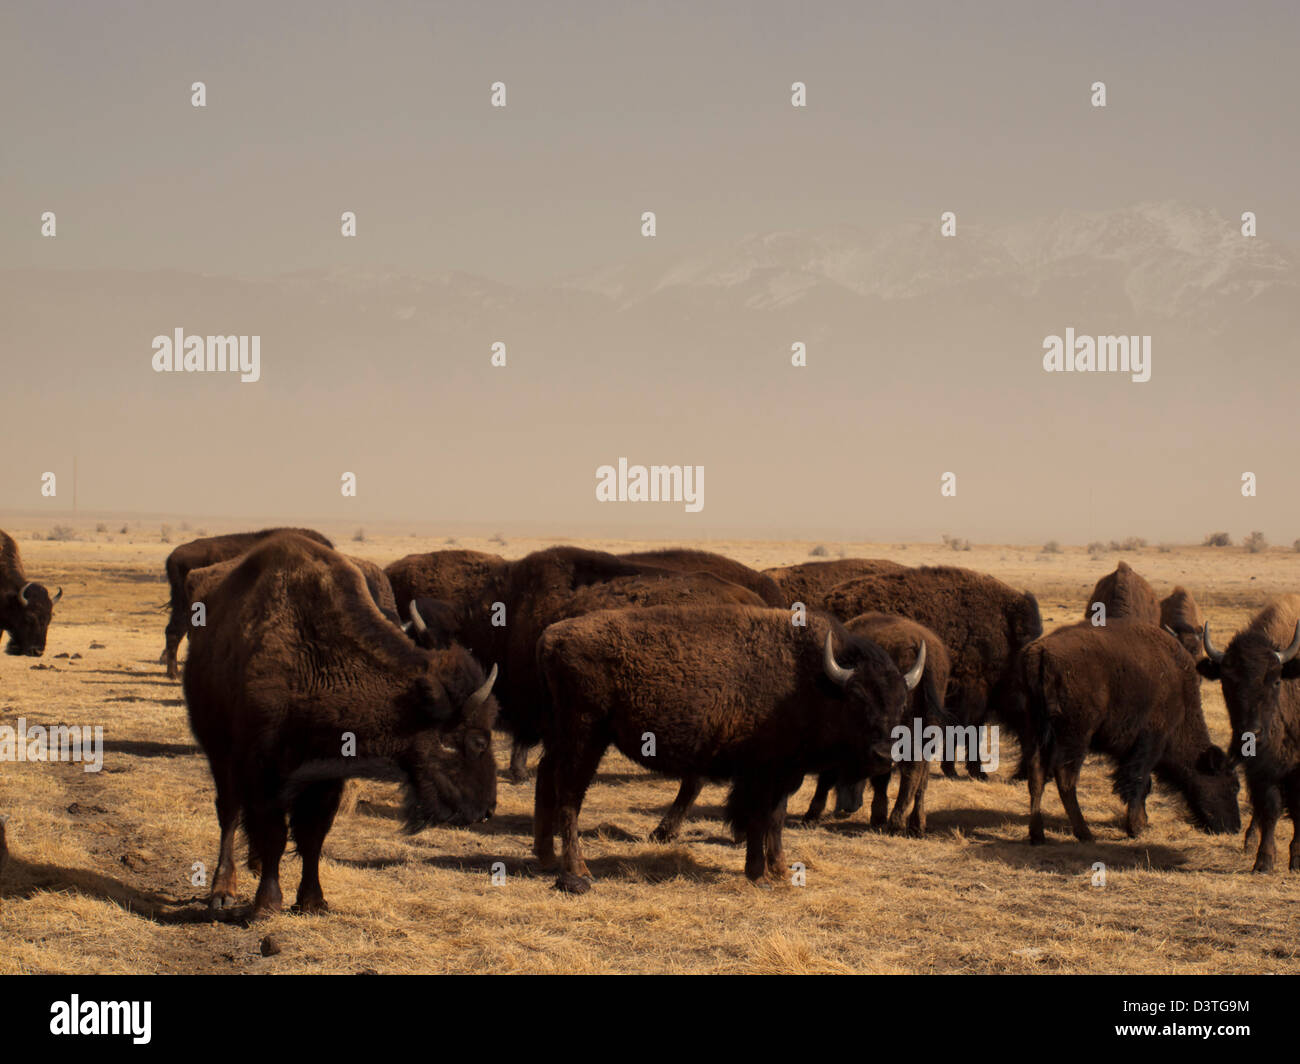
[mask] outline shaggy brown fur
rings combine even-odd
[[[1107,624],[1117,620],[1159,626],[1161,618],[1161,609],[1155,591],[1147,581],[1124,561],[1120,561],[1114,571],[1101,578],[1094,588],[1084,612],[1084,619],[1091,623],[1096,602],[1105,606],[1105,619]]]
[[[813,614],[805,626],[794,626],[788,610],[729,606],[671,607],[597,612],[549,626],[538,643],[538,658],[555,707],[546,725],[545,749],[538,774],[534,851],[544,864],[552,863],[556,811],[563,844],[563,887],[582,891],[589,873],[579,845],[577,819],[584,795],[610,743],[635,761],[662,774],[732,780],[726,819],[747,838],[746,875],[753,881],[787,874],[780,841],[786,801],[808,771],[831,770],[865,778],[888,761],[889,732],[903,713],[907,692],[897,667],[878,646],[850,635],[831,618]],[[852,672],[844,683],[831,682],[824,661],[824,647],[832,632],[837,665]]]
[[[44,585],[27,581],[17,543],[6,533],[0,530],[0,632],[8,632],[10,637],[6,652],[13,655],[41,656],[44,651],[53,607],[63,595],[61,587],[52,598]]]
[[[782,592],[770,577],[720,554],[692,549],[676,548],[661,550],[623,553],[618,556],[632,562],[679,572],[706,572],[731,583],[748,589],[756,594],[764,604],[771,606],[785,606],[787,602]]]
[[[286,815],[304,865],[296,904],[305,912],[326,909],[317,870],[323,841],[332,824],[344,778],[395,771],[408,785],[407,830],[417,830],[431,823],[478,821],[490,815],[495,805],[496,774],[489,735],[496,709],[479,665],[460,647],[433,654],[416,647],[377,610],[359,570],[342,556],[302,536],[287,534],[270,538],[249,551],[214,588],[204,590],[209,624],[194,631],[183,683],[192,729],[210,762],[217,793],[216,806],[221,829],[220,857],[211,897],[214,909],[229,908],[235,901],[234,835],[242,815],[249,841],[250,863],[260,865],[261,878],[253,908],[254,917],[280,909],[279,866],[287,840]],[[344,746],[354,736],[355,751]]]
[[[1212,744],[1203,714],[1195,665],[1173,637],[1155,626],[1132,623],[1102,628],[1083,622],[1057,630],[1029,645],[1020,657],[1019,674],[1028,710],[1032,738],[1024,758],[1030,793],[1030,840],[1035,843],[1045,842],[1041,801],[1046,773],[1052,773],[1076,838],[1089,842],[1092,836],[1079,807],[1076,792],[1080,770],[1089,751],[1105,753],[1115,760],[1114,791],[1127,806],[1125,828],[1135,838],[1147,825],[1145,803],[1153,776],[1186,798],[1192,822],[1208,833],[1236,832],[1240,826],[1237,777],[1224,751]]]
[[[1194,659],[1199,659],[1203,653],[1202,636],[1204,621],[1192,595],[1183,586],[1177,586],[1170,595],[1160,602],[1160,623],[1162,627],[1168,627],[1183,646]]]
[[[200,538],[177,547],[168,556],[165,566],[170,588],[170,614],[165,633],[167,643],[159,662],[166,664],[167,676],[175,680],[179,675],[177,656],[180,643],[189,633],[189,600],[185,592],[186,578],[190,571],[240,556],[252,546],[272,536],[283,533],[294,533],[329,547],[333,544],[321,534],[309,529],[271,528],[258,531]]]
[[[862,559],[854,558],[809,562],[764,570],[765,574],[776,583],[783,597],[782,605],[792,605],[796,602],[803,602],[808,609],[825,610],[825,595],[834,587],[845,581],[886,572],[900,571],[908,567],[885,559]]]
[[[406,556],[388,565],[385,570],[394,593],[398,613],[404,620],[409,619],[410,602],[422,597],[449,602],[456,606],[477,602],[488,585],[500,579],[510,564],[501,555],[464,549],[453,549]]]
[[[911,669],[922,644],[927,648],[922,682],[910,693],[910,707],[900,724],[911,729],[914,719],[920,718],[922,727],[943,724],[947,717],[942,705],[951,667],[948,652],[938,635],[928,628],[906,618],[880,613],[868,613],[853,619],[845,627],[852,634],[866,639],[881,647],[891,658],[902,674]],[[901,783],[892,812],[888,808],[888,785],[891,773],[882,773],[871,778],[873,793],[870,821],[872,827],[887,827],[891,834],[902,833],[908,805],[913,806],[906,826],[910,834],[924,835],[926,828],[924,799],[930,764],[914,750],[914,759],[897,764]],[[850,815],[861,807],[865,780],[838,781],[828,772],[819,777],[817,790],[804,817],[805,822],[815,822],[822,815],[831,787],[838,783],[836,815]]]
[[[1207,679],[1220,681],[1234,735],[1232,755],[1243,764],[1254,817],[1246,834],[1246,848],[1258,834],[1259,842],[1254,871],[1272,872],[1276,857],[1275,828],[1284,811],[1292,817],[1293,831],[1289,854],[1289,870],[1300,871],[1300,656],[1280,661],[1295,638],[1300,617],[1300,595],[1282,595],[1270,603],[1231,641],[1225,651],[1197,662],[1197,670]],[[1250,747],[1249,737],[1254,736],[1254,750]]]
[[[992,577],[962,568],[944,566],[907,569],[855,579],[836,586],[826,597],[828,611],[844,621],[871,611],[906,616],[937,632],[948,651],[952,665],[944,704],[963,726],[984,726],[991,717],[1019,733],[1024,722],[1011,698],[1014,659],[1020,649],[1043,633],[1037,601],[1031,592],[1020,593]],[[968,751],[967,770],[973,778],[982,778],[977,753]],[[955,776],[955,766],[945,761],[944,773]]]

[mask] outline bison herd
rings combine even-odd
[[[408,832],[433,824],[475,824],[493,815],[498,785],[490,732],[499,727],[512,737],[511,779],[525,780],[529,750],[538,745],[532,851],[570,893],[591,889],[578,829],[584,796],[608,747],[681,784],[652,839],[673,839],[706,779],[730,782],[725,819],[746,845],[745,872],[760,887],[787,874],[781,839],[788,797],[813,773],[818,787],[804,820],[817,821],[833,790],[838,815],[857,811],[870,782],[872,825],[923,835],[928,759],[940,760],[947,775],[984,776],[975,736],[995,727],[1016,739],[1030,796],[1029,841],[1043,843],[1042,792],[1051,777],[1078,840],[1091,838],[1075,789],[1088,752],[1108,755],[1131,837],[1142,832],[1153,778],[1185,800],[1189,821],[1210,834],[1239,830],[1238,769],[1244,773],[1254,814],[1246,839],[1258,838],[1257,872],[1273,869],[1276,823],[1284,811],[1300,825],[1300,595],[1278,597],[1220,652],[1185,588],[1162,600],[1125,562],[1097,584],[1083,620],[1045,635],[1036,598],[984,574],[949,566],[912,568],[876,558],[821,561],[758,572],[721,555],[689,549],[613,554],[562,545],[512,560],[466,549],[405,556],[385,568],[337,552],[324,536],[305,529],[269,529],[187,542],[166,559],[171,595],[163,662],[174,679],[181,639],[191,640],[182,682],[191,726],[212,768],[221,844],[210,904],[219,911],[236,905],[235,833],[242,824],[257,885],[253,916],[280,909],[279,867],[291,833],[304,865],[296,905],[306,912],[326,909],[317,865],[348,777],[389,778],[404,783]],[[25,578],[15,541],[0,532],[0,625],[10,634],[9,653],[40,655],[57,594]],[[1200,703],[1200,677],[1221,681],[1234,736],[1228,752],[1212,744]],[[901,735],[914,727],[967,740],[902,755]],[[1300,872],[1299,834],[1291,840],[1289,869]],[[891,810],[887,784],[900,779]]]

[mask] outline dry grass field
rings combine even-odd
[[[1150,800],[1151,827],[1138,842],[1124,837],[1106,766],[1094,757],[1085,768],[1079,796],[1098,840],[1085,846],[1072,841],[1053,785],[1046,792],[1049,846],[1028,846],[1026,788],[1009,782],[1016,754],[1004,743],[998,782],[946,781],[935,767],[928,795],[930,835],[924,839],[892,838],[866,828],[865,813],[809,829],[798,823],[813,788],[811,778],[790,802],[785,855],[806,865],[806,885],[756,891],[742,877],[743,852],[720,821],[723,787],[707,787],[678,844],[663,848],[643,841],[677,786],[609,753],[581,816],[596,889],[580,898],[559,894],[530,858],[532,787],[501,780],[496,817],[472,829],[431,829],[411,838],[398,833],[396,785],[364,783],[356,810],[340,816],[326,843],[321,879],[334,912],[322,917],[284,914],[263,923],[216,922],[206,913],[205,888],[191,884],[194,863],[216,864],[217,828],[209,770],[189,731],[180,687],[162,673],[165,543],[85,531],[72,542],[33,541],[24,528],[12,526],[30,577],[64,588],[43,659],[0,656],[0,723],[103,725],[106,765],[95,775],[74,764],[0,764],[0,813],[6,813],[10,859],[0,882],[0,973],[528,973],[687,972],[772,973],[1259,973],[1300,971],[1300,874],[1253,875],[1239,838],[1200,835],[1183,820],[1178,802],[1158,788]],[[1163,594],[1180,582],[1195,594],[1222,643],[1270,594],[1297,589],[1300,555],[1287,551],[1150,548],[1123,554]],[[970,566],[1037,593],[1047,629],[1080,618],[1091,586],[1121,555],[993,546],[955,553],[940,546],[830,543],[831,553]],[[713,541],[702,545],[759,568],[807,560],[812,544]],[[357,544],[339,534],[341,547],[381,562],[445,545],[442,538],[379,537]],[[1218,686],[1205,683],[1202,691],[1212,734],[1224,744],[1229,726]],[[555,541],[513,540],[504,546],[462,537],[459,545],[517,556]],[[291,854],[283,866],[286,899],[297,888],[298,864]],[[657,545],[587,541],[582,545],[619,550]],[[1107,866],[1105,887],[1091,886],[1094,862]],[[269,934],[281,951],[265,958],[259,946]],[[489,868],[503,861],[506,881],[494,886]],[[241,867],[241,894],[250,899],[254,880]],[[499,738],[498,763],[505,766],[509,746]]]

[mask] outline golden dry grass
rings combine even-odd
[[[759,892],[742,879],[742,854],[719,819],[723,788],[707,787],[680,843],[665,848],[642,842],[676,788],[611,752],[588,796],[582,819],[596,889],[578,898],[558,894],[529,858],[531,788],[502,781],[496,818],[477,829],[398,834],[396,787],[366,782],[327,840],[322,879],[334,911],[323,918],[285,914],[254,926],[210,921],[191,867],[214,862],[217,836],[208,766],[192,744],[179,685],[167,681],[157,661],[162,645],[165,544],[123,542],[30,542],[17,531],[30,575],[65,587],[43,660],[0,657],[0,719],[104,725],[107,765],[98,776],[73,765],[0,764],[0,811],[7,813],[10,860],[0,887],[0,973],[59,972],[684,972],[785,973],[1296,972],[1300,874],[1252,875],[1238,839],[1201,836],[1183,821],[1177,801],[1157,790],[1150,803],[1151,828],[1138,842],[1124,837],[1105,764],[1089,761],[1080,797],[1098,840],[1087,846],[1071,841],[1054,788],[1047,795],[1049,846],[1027,845],[1024,786],[945,780],[936,773],[929,788],[930,836],[920,841],[868,831],[860,815],[809,829],[799,824],[813,781],[791,800],[785,854],[806,866],[807,885]],[[1189,586],[1223,640],[1272,593],[1293,589],[1294,554],[1195,549],[1125,554],[1163,595],[1177,581]],[[843,543],[846,554],[971,566],[1036,592],[1049,628],[1081,617],[1088,590],[1117,557],[994,546],[958,553],[940,548]],[[810,543],[713,542],[703,545],[759,567],[806,560]],[[378,561],[444,545],[442,541],[391,537],[341,545]],[[1218,686],[1205,684],[1206,712],[1217,741],[1226,740],[1227,722]],[[503,552],[514,557],[555,541],[520,540]],[[297,862],[290,856],[283,871],[286,897],[296,888]],[[270,933],[283,952],[262,958],[258,943]],[[1106,886],[1092,887],[1092,864],[1107,868]],[[499,860],[507,870],[504,885],[492,885],[491,868]],[[1014,770],[1014,753],[1004,749],[1001,778]],[[590,546],[628,550],[642,545],[591,541]],[[486,541],[463,540],[461,546],[497,550]]]

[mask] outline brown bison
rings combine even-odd
[[[880,573],[905,570],[906,566],[884,559],[860,559],[855,558],[808,562],[789,566],[765,569],[764,573],[776,583],[784,598],[783,605],[792,605],[796,602],[802,602],[809,609],[825,610],[825,595],[834,587],[848,580]]]
[[[554,547],[514,561],[486,566],[487,581],[466,599],[448,595],[445,588],[431,587],[430,597],[447,602],[455,609],[455,623],[447,626],[441,637],[454,639],[480,659],[500,663],[500,677],[495,691],[501,707],[501,723],[515,738],[510,771],[516,781],[525,778],[527,749],[541,741],[541,722],[547,703],[536,661],[536,641],[548,625],[573,614],[572,597],[589,588],[622,578],[646,577],[676,580],[682,573],[629,561],[611,554],[574,547]],[[409,615],[409,605],[402,602],[415,583],[390,566],[388,572],[398,593],[399,608]],[[597,605],[590,599],[592,609],[628,604],[620,592],[614,592],[620,601]]]
[[[318,869],[323,842],[334,820],[344,778],[395,772],[407,785],[406,829],[413,832],[431,823],[468,823],[487,818],[495,806],[496,775],[490,732],[497,706],[490,696],[492,680],[462,647],[434,653],[417,648],[377,610],[359,569],[335,552],[299,535],[283,534],[263,541],[237,562],[215,588],[204,590],[210,623],[194,630],[183,683],[191,727],[211,764],[221,833],[220,856],[211,899],[214,909],[230,908],[235,900],[234,836],[241,817],[249,840],[250,866],[260,866],[261,878],[253,906],[254,917],[280,909],[279,865],[286,845],[286,816],[304,866],[296,904],[306,912],[326,909]]]
[[[459,639],[475,655],[507,659],[511,664],[509,693],[501,696],[517,716],[507,718],[507,725],[515,722],[510,776],[517,782],[527,777],[527,751],[541,736],[537,722],[545,711],[545,698],[534,660],[524,654],[549,623],[604,609],[629,608],[663,605],[735,604],[764,606],[758,594],[707,572],[681,573],[657,569],[654,575],[627,575],[581,586],[566,594],[532,590],[511,597],[516,606],[517,640],[506,631],[504,641],[494,642],[482,626],[464,621],[462,613],[441,600],[417,599],[412,610],[413,636],[420,645],[438,647]],[[543,572],[551,570],[552,557],[536,560]],[[515,571],[518,578],[530,572],[533,561]]]
[[[63,594],[61,587],[52,598],[45,586],[28,580],[25,574],[17,543],[6,533],[0,530],[0,630],[9,634],[7,653],[14,655],[41,656],[44,651],[53,608]]]
[[[618,556],[635,563],[678,572],[707,572],[728,582],[748,589],[758,595],[764,604],[771,606],[783,606],[788,604],[783,593],[770,577],[720,554],[698,550],[679,548],[625,553]]]
[[[1177,586],[1170,595],[1160,602],[1160,625],[1169,630],[1194,659],[1198,659],[1202,653],[1202,635],[1204,623],[1197,604],[1189,592],[1181,586]]]
[[[951,670],[944,704],[962,726],[983,727],[991,717],[1019,732],[1024,722],[1012,697],[1015,657],[1023,647],[1043,633],[1038,604],[1032,593],[1018,592],[990,576],[962,568],[942,566],[905,569],[849,580],[826,594],[827,610],[844,621],[871,611],[906,616],[933,630],[942,640],[950,656]],[[974,779],[984,778],[976,751],[967,750],[967,770]],[[953,763],[944,761],[944,774],[955,776]]]
[[[1095,585],[1084,614],[1084,620],[1092,621],[1096,604],[1101,603],[1105,609],[1105,619],[1107,624],[1113,621],[1124,621],[1158,626],[1161,622],[1161,607],[1156,595],[1150,584],[1124,561],[1120,561],[1114,571],[1101,578]]]
[[[410,603],[420,598],[444,601],[456,606],[478,601],[487,586],[501,578],[510,564],[500,555],[470,550],[454,549],[405,556],[387,566],[385,571],[394,593],[398,612],[404,619],[409,617]]]
[[[1140,623],[1098,628],[1083,622],[1060,629],[1030,644],[1019,658],[1019,678],[1028,712],[1030,740],[1022,756],[1030,794],[1030,841],[1045,842],[1041,804],[1046,773],[1052,774],[1075,835],[1081,842],[1093,839],[1079,806],[1076,791],[1080,770],[1089,751],[1104,752],[1115,761],[1113,791],[1127,806],[1125,828],[1135,838],[1147,825],[1145,803],[1153,777],[1185,797],[1192,821],[1207,833],[1235,832],[1240,826],[1237,776],[1225,752],[1211,742],[1202,710],[1196,666],[1175,639],[1157,627]]]
[[[909,730],[943,726],[950,718],[942,706],[951,665],[947,651],[939,637],[931,630],[906,618],[880,613],[870,613],[854,618],[845,627],[851,634],[869,640],[882,648],[906,676],[916,667],[921,648],[925,649],[921,682],[912,690],[910,708],[900,724]],[[914,835],[924,835],[926,828],[924,798],[930,766],[917,749],[912,749],[907,760],[894,760],[900,772],[900,786],[892,812],[888,808],[889,771],[870,778],[874,792],[869,823],[874,827],[887,827],[891,834],[902,833],[909,804],[912,808],[906,829]],[[820,819],[832,786],[837,790],[836,815],[849,815],[861,808],[865,780],[837,780],[831,773],[819,777],[817,789],[804,817],[806,823]]]
[[[190,624],[188,614],[190,602],[185,593],[186,578],[190,571],[238,557],[254,545],[272,536],[286,532],[300,535],[329,547],[333,544],[319,533],[308,529],[271,528],[253,532],[239,533],[195,539],[176,548],[169,554],[165,566],[170,588],[170,613],[165,632],[166,644],[159,661],[166,664],[167,677],[175,680],[179,675],[177,656],[180,644],[189,633]]]
[[[1254,817],[1245,837],[1247,846],[1258,833],[1259,845],[1254,865],[1255,872],[1272,872],[1276,858],[1275,829],[1284,808],[1291,817],[1294,829],[1289,852],[1289,871],[1300,871],[1300,619],[1300,596],[1292,594],[1275,599],[1235,636],[1223,652],[1214,647],[1207,622],[1202,633],[1206,657],[1195,666],[1203,677],[1220,681],[1233,731],[1232,756],[1243,764]]]
[[[806,626],[793,625],[788,610],[731,606],[671,607],[596,612],[549,626],[538,643],[537,655],[552,701],[538,774],[534,850],[545,866],[553,863],[556,812],[563,849],[561,888],[583,892],[590,876],[579,845],[577,815],[606,748],[612,743],[626,756],[664,775],[732,780],[726,807],[727,821],[747,839],[745,871],[752,882],[786,873],[781,840],[786,801],[808,772],[832,771],[852,778],[872,776],[889,763],[890,733],[908,701],[905,679],[885,652],[822,614],[810,616]]]

